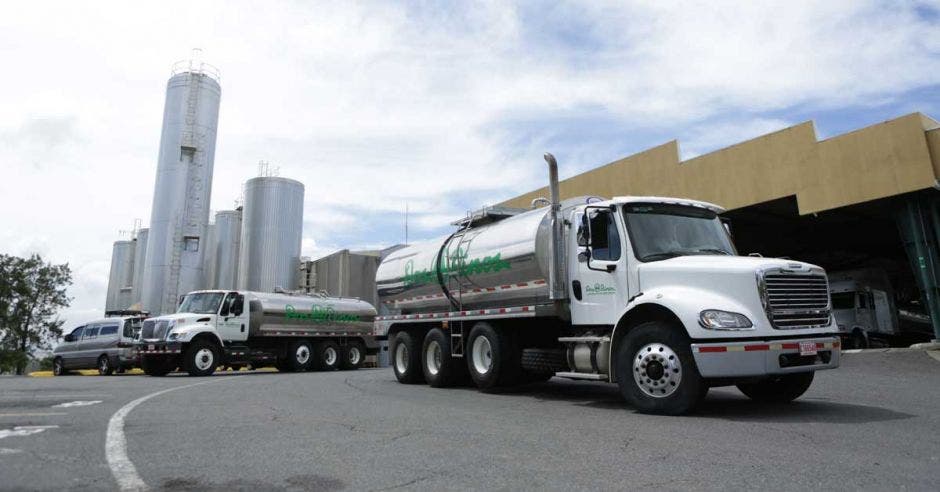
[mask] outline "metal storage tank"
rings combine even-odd
[[[105,309],[106,311],[127,309],[133,301],[132,290],[133,274],[135,251],[135,242],[128,240],[114,242],[113,247]]]
[[[238,289],[266,292],[271,292],[277,287],[290,290],[297,289],[302,236],[304,191],[303,184],[295,180],[279,177],[262,176],[251,179],[245,184],[242,231],[238,272]]]
[[[209,221],[209,207],[221,89],[217,71],[209,65],[191,61],[174,67],[173,76],[168,80],[149,235],[149,241],[144,268],[142,295],[142,308],[156,315],[174,312],[180,295],[199,288],[203,280],[203,261],[206,248],[206,227]]]
[[[218,211],[215,216],[216,242],[216,261],[214,277],[215,289],[236,289],[238,278],[239,248],[241,240],[242,226],[242,209]]]
[[[132,284],[132,297],[131,308],[140,309],[143,273],[148,243],[149,232],[149,228],[143,228],[138,230],[135,242],[135,249],[134,264]]]
[[[203,261],[203,279],[201,285],[201,289],[216,289],[216,283],[215,276],[217,260],[217,247],[216,224],[210,222],[207,227],[205,246],[205,251]]]

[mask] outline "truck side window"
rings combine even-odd
[[[868,296],[866,293],[860,292],[858,295],[858,304],[859,308],[864,309],[869,309]]]
[[[233,297],[231,304],[230,311],[232,315],[237,316],[241,315],[244,309],[244,295],[238,294]]]
[[[615,224],[613,214],[607,211],[591,212],[590,219],[591,243],[593,259],[604,261],[614,261],[620,259],[621,249],[621,243],[619,233]]]

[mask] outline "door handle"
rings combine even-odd
[[[241,324],[241,332],[244,332],[245,330],[245,325],[243,324]]]
[[[580,301],[582,298],[582,294],[581,283],[579,280],[575,280],[573,281],[572,282],[572,287],[573,293],[576,299],[576,300]]]

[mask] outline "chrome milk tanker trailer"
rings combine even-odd
[[[815,370],[837,368],[840,357],[837,329],[832,320],[826,273],[821,268],[798,261],[738,256],[727,231],[719,219],[720,207],[700,201],[658,197],[576,198],[559,202],[556,160],[548,153],[551,199],[547,206],[519,213],[502,209],[482,210],[457,223],[457,230],[449,236],[399,249],[382,261],[376,276],[379,299],[387,313],[376,318],[375,335],[389,338],[393,370],[399,382],[449,386],[469,377],[481,390],[556,377],[618,383],[623,396],[642,412],[680,414],[691,410],[705,395],[709,387],[734,385],[754,400],[781,402],[793,400],[809,389]]]
[[[378,346],[371,332],[376,311],[371,304],[357,299],[275,293],[212,290],[191,292],[184,297],[176,313],[144,320],[137,344],[143,370],[150,375],[161,376],[180,368],[195,376],[211,375],[217,367],[225,365],[238,367],[250,364],[255,367],[272,365],[285,372],[312,370],[355,369],[361,366],[366,355],[378,353]]]

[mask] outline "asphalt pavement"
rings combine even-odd
[[[115,490],[127,469],[115,466],[114,420],[121,416],[125,457],[143,486],[158,490],[606,489],[805,489],[812,488],[937,490],[940,477],[940,362],[921,351],[847,353],[839,370],[819,372],[812,389],[796,403],[780,406],[754,404],[732,388],[713,389],[697,414],[681,417],[640,415],[621,400],[615,385],[557,379],[495,394],[484,394],[470,388],[441,389],[397,384],[390,368],[324,373],[225,373],[208,378],[135,376],[32,378],[0,378],[0,490]],[[166,390],[130,406],[130,402]]]

